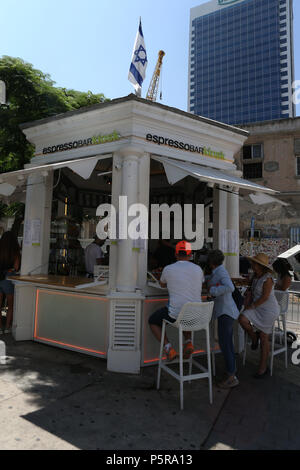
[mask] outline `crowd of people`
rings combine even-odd
[[[261,253],[248,259],[252,273],[249,277],[248,287],[240,306],[232,295],[235,291],[235,286],[223,264],[225,259],[224,254],[219,250],[209,250],[206,257],[206,265],[201,267],[192,262],[192,251],[190,243],[183,241],[177,244],[175,252],[176,262],[165,267],[162,272],[160,279],[161,286],[168,288],[169,298],[168,306],[153,313],[148,320],[152,332],[157,340],[161,341],[163,319],[173,323],[175,322],[183,306],[188,302],[201,302],[203,293],[206,292],[206,299],[214,301],[213,316],[213,321],[217,320],[219,345],[224,358],[225,366],[224,378],[218,383],[219,387],[227,389],[238,386],[236,357],[233,339],[234,322],[238,321],[240,325],[248,334],[252,341],[251,348],[255,351],[261,345],[260,361],[258,370],[254,377],[258,379],[265,377],[268,372],[269,338],[274,322],[279,314],[279,306],[275,296],[275,290],[287,290],[291,283],[291,267],[286,259],[278,258],[271,267],[267,254]],[[185,340],[183,352],[183,359],[189,359],[195,350],[191,340],[190,332],[184,332]],[[174,360],[178,354],[165,334],[164,343],[164,350],[168,361]]]
[[[218,339],[220,348],[224,358],[226,372],[224,378],[217,384],[222,388],[231,388],[238,385],[236,357],[233,339],[234,322],[238,321],[240,325],[248,334],[252,341],[251,348],[254,350],[261,346],[261,350],[259,367],[255,377],[259,379],[264,377],[268,373],[269,339],[275,321],[279,314],[279,307],[275,295],[275,290],[286,291],[291,283],[291,267],[287,260],[279,257],[271,266],[267,255],[263,253],[247,258],[252,272],[242,304],[238,305],[233,295],[235,287],[224,265],[224,254],[219,250],[209,250],[205,255],[205,263],[198,264],[193,262],[193,255],[190,243],[182,241],[177,244],[173,257],[168,244],[168,258],[170,262],[162,271],[160,279],[161,286],[168,289],[169,301],[167,306],[153,313],[148,320],[152,332],[157,340],[161,342],[162,326],[164,318],[174,324],[184,304],[188,302],[201,302],[204,291],[207,299],[214,301],[213,319],[218,325]],[[9,333],[12,327],[13,313],[14,289],[13,282],[8,278],[20,270],[21,258],[20,249],[17,238],[12,231],[4,233],[0,240],[0,334]],[[103,264],[104,255],[101,249],[102,242],[96,236],[94,241],[85,251],[87,276],[93,276],[93,267],[97,264]],[[190,332],[184,332],[184,340],[183,358],[188,360],[194,351]],[[167,360],[172,361],[177,357],[177,353],[165,334],[164,345]],[[2,318],[2,310],[5,299],[7,308],[5,323]],[[166,247],[162,243],[159,248],[162,253]],[[156,257],[159,264],[159,249]]]

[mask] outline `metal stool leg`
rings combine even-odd
[[[216,372],[215,357],[215,336],[214,321],[211,322],[210,331],[211,336],[212,342],[211,340],[212,361],[212,372],[214,377],[216,376]]]
[[[180,409],[183,410],[184,405],[183,386],[183,345],[182,334],[183,336],[182,330],[183,329],[179,328],[179,353],[180,373]]]
[[[193,361],[193,354],[191,354],[189,361],[189,375],[193,374],[192,373]],[[192,332],[191,337],[192,344],[194,344],[194,332]],[[188,382],[191,384],[191,381]]]
[[[288,365],[287,348],[287,339],[286,322],[286,316],[284,315],[282,315],[282,319],[284,335],[284,339],[285,355],[285,366],[287,369]]]
[[[213,402],[212,387],[212,375],[211,358],[210,339],[210,332],[208,327],[206,330],[207,354],[208,368],[208,370],[209,378],[208,376],[209,382],[209,394],[210,404],[214,403]]]
[[[274,322],[272,333],[271,351],[270,371],[270,376],[272,376],[273,372],[274,353],[275,339],[275,324]]]
[[[162,332],[160,348],[159,364],[158,368],[157,385],[157,389],[158,391],[160,387],[161,369],[162,359],[163,355],[164,341],[166,326],[166,324],[163,320]]]
[[[243,366],[245,366],[246,358],[247,349],[248,335],[246,331],[245,330],[244,343],[243,359]]]

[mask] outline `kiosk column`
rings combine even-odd
[[[136,216],[129,216],[128,212],[133,204],[146,202],[142,196],[149,186],[149,161],[146,165],[144,152],[138,148],[132,146],[122,149],[114,158],[114,163],[119,167],[118,186],[113,183],[112,200],[115,204],[119,196],[121,197],[118,203],[119,210],[118,237],[117,244],[114,249],[116,271],[115,286],[110,293],[110,320],[109,343],[107,358],[107,366],[109,371],[129,373],[139,373],[141,364],[141,317],[143,297],[142,292],[139,288],[139,268],[146,263],[141,262],[141,256],[147,256],[146,250],[141,252],[134,240],[129,237],[128,230],[130,223]]]
[[[26,204],[22,254],[21,275],[35,274],[48,274],[48,266],[50,246],[51,211],[52,205],[53,171],[44,175],[38,174],[33,174],[29,176],[27,184]],[[32,340],[33,336],[33,317],[35,297],[35,288],[34,284],[28,283],[16,285],[14,307],[13,335],[15,340],[19,341]]]
[[[139,165],[139,159],[138,155],[134,155],[131,149],[127,149],[123,151],[122,178],[121,184],[122,184],[121,194],[122,200],[119,201],[119,228],[117,278],[117,290],[121,292],[135,292],[137,284],[138,268],[138,253],[134,249],[133,240],[129,238],[128,229],[131,219],[128,215],[128,211],[132,205],[138,203],[138,187]]]
[[[239,188],[233,187],[227,197],[227,224],[228,232],[230,239],[230,243],[227,244],[230,250],[227,254],[227,268],[230,275],[234,278],[239,278]]]
[[[44,175],[38,174],[34,174],[29,176],[27,184],[26,205],[24,224],[24,229],[21,271],[21,275],[35,274],[48,274],[48,265],[50,246],[50,235],[51,217],[52,199],[53,177],[53,171]]]
[[[224,232],[227,228],[227,191],[223,191],[222,186],[214,187],[213,194],[213,249],[219,249],[224,251],[224,248],[222,240]]]

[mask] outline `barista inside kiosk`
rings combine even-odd
[[[99,239],[97,235],[95,235],[94,240],[85,250],[85,259],[86,271],[86,275],[89,279],[94,277],[94,267],[97,265],[103,265],[104,263],[104,254],[101,248],[104,244],[104,240]]]

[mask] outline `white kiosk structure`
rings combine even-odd
[[[232,277],[239,277],[239,254],[238,249],[239,227],[239,188],[273,194],[272,190],[242,179],[234,163],[234,155],[242,146],[248,135],[247,131],[139,98],[133,95],[23,125],[22,129],[29,141],[35,145],[35,156],[24,170],[0,175],[0,192],[9,195],[18,187],[27,187],[21,273],[20,277],[15,279],[15,298],[13,335],[17,341],[32,340],[104,358],[110,371],[139,373],[140,368],[157,360],[159,346],[152,338],[148,326],[148,316],[167,302],[167,292],[148,285],[147,274],[147,241],[144,249],[137,248],[132,239],[116,240],[110,245],[109,280],[106,285],[88,286],[78,290],[78,285],[87,283],[86,279],[48,276],[53,175],[56,169],[67,167],[82,178],[89,179],[98,161],[111,158],[112,162],[112,204],[118,208],[119,196],[127,196],[128,204],[140,203],[149,208],[150,194],[150,166],[152,160],[161,163],[168,184],[173,185],[188,176],[205,183],[213,189],[213,220],[214,246],[226,252],[226,266]],[[228,235],[232,243],[226,243]]]

